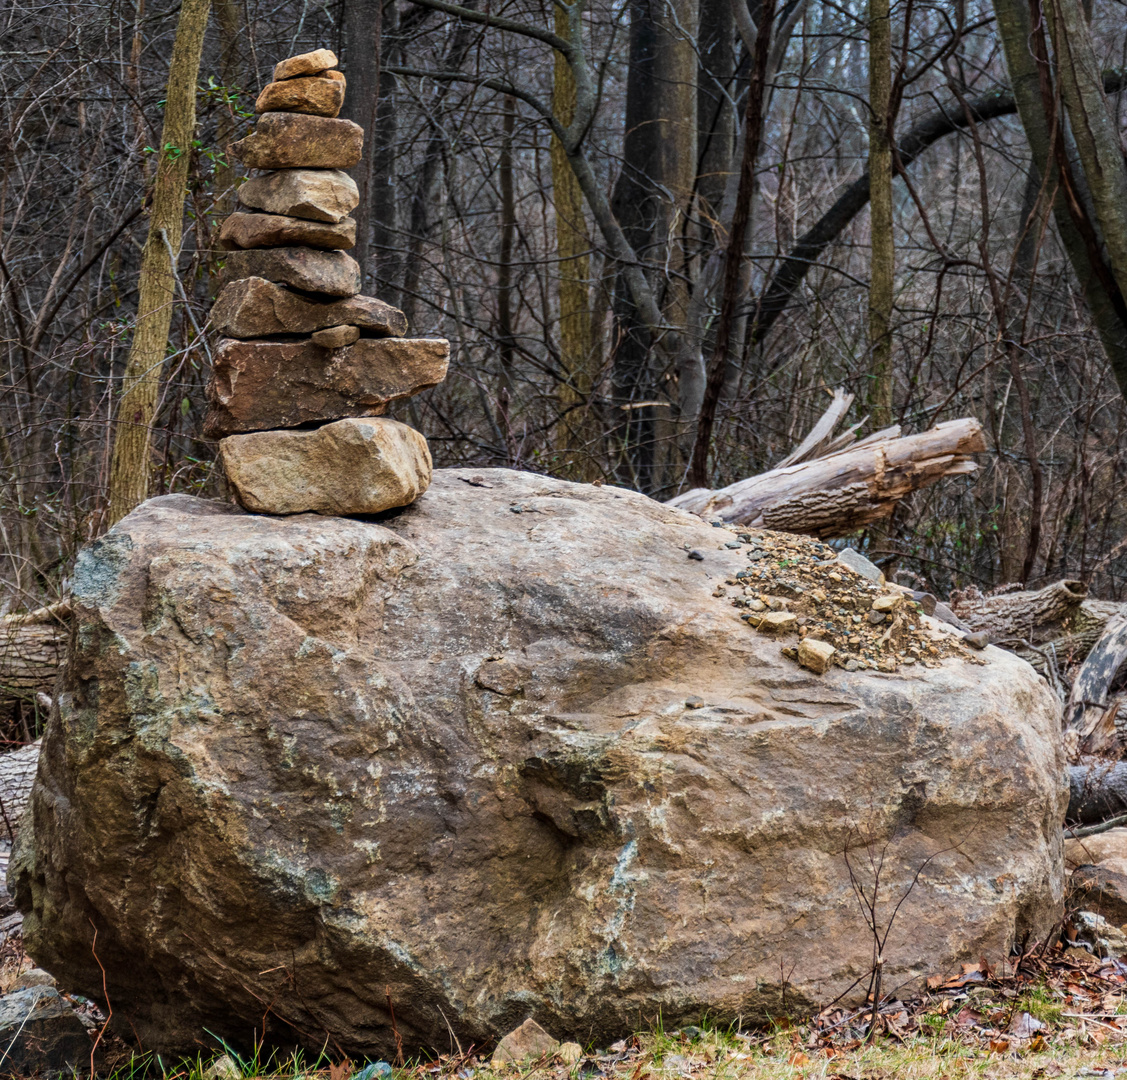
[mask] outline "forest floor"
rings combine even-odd
[[[949,978],[931,978],[923,996],[886,1001],[880,1012],[879,1030],[868,1039],[869,1011],[831,1007],[811,1019],[780,1018],[763,1028],[701,1024],[674,1031],[650,1030],[603,1049],[592,1048],[576,1063],[566,1064],[557,1058],[497,1066],[470,1051],[396,1065],[354,1063],[329,1057],[244,1058],[232,1052],[176,1062],[136,1053],[108,1038],[109,1055],[100,1075],[107,1080],[348,1080],[784,1080],[954,1080],[961,1077],[1016,1078],[1127,1077],[1127,961],[1100,959],[1078,948],[1036,949],[1012,969],[971,963]],[[0,990],[33,965],[14,939],[5,944],[0,957]],[[78,998],[75,1004],[89,1011],[93,1005]]]

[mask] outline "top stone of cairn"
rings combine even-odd
[[[334,52],[328,49],[318,49],[313,51],[291,57],[278,63],[275,67],[273,75],[274,81],[278,81],[301,76],[314,75],[337,67],[338,61]]]

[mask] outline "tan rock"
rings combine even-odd
[[[363,128],[349,120],[289,112],[267,112],[260,115],[254,133],[230,145],[230,153],[248,167],[262,169],[307,168],[334,169],[350,169],[360,161],[363,143]]]
[[[904,597],[900,594],[885,594],[873,599],[871,606],[871,610],[875,612],[886,614],[894,612],[902,604]]]
[[[773,633],[784,633],[795,629],[797,622],[797,615],[786,611],[769,611],[757,620],[757,629],[764,632]]]
[[[575,1042],[564,1042],[559,1047],[556,1056],[566,1064],[571,1065],[578,1063],[584,1057],[584,1052],[582,1046]]]
[[[345,75],[338,70],[327,70],[318,73],[316,77],[330,79],[339,82],[347,88],[347,83]]]
[[[1127,828],[1119,827],[1091,836],[1075,839],[1066,839],[1064,843],[1065,865],[1071,870],[1081,866],[1098,866],[1121,875],[1127,875]]]
[[[427,490],[431,479],[431,459],[425,438],[411,427],[389,418],[344,419],[310,431],[268,431],[232,436],[220,441],[220,457],[228,480],[241,506],[253,512],[275,514],[315,513],[339,516],[376,513],[411,503]]]
[[[300,247],[279,247],[231,251],[225,256],[224,266],[219,275],[221,285],[247,278],[254,277],[308,291],[338,297],[352,297],[360,292],[360,273],[358,263],[342,251],[326,251]]]
[[[273,75],[275,81],[316,74],[337,66],[338,60],[333,50],[323,48],[317,50],[293,56],[276,64]]]
[[[417,394],[437,384],[446,376],[450,345],[442,339],[383,339],[362,339],[342,348],[326,349],[310,342],[282,342],[221,340],[214,352],[212,377],[208,385],[209,408],[202,428],[207,438],[217,438],[236,433],[297,426],[313,422],[381,414],[389,402]]]
[[[255,108],[257,113],[276,112],[291,112],[336,118],[343,104],[345,93],[345,83],[319,77],[301,77],[270,83],[264,88],[256,100]]]
[[[530,1017],[517,1028],[510,1032],[501,1039],[492,1056],[491,1063],[496,1066],[508,1062],[524,1062],[554,1055],[560,1049],[560,1043],[550,1035]]]
[[[369,336],[403,336],[407,330],[407,321],[403,312],[375,298],[360,295],[338,300],[311,300],[263,278],[254,276],[230,282],[222,288],[212,309],[211,324],[221,335],[242,339],[267,337],[282,334],[309,334],[320,329],[345,324],[356,326]]]
[[[235,212],[225,220],[220,232],[220,243],[229,250],[297,245],[330,250],[348,249],[355,246],[356,234],[356,221],[348,216],[338,223],[312,222],[304,219],[273,214]]]
[[[243,206],[276,214],[316,221],[340,222],[359,204],[358,189],[353,179],[342,171],[329,169],[286,169],[250,179],[238,189],[238,200]]]
[[[312,334],[311,339],[314,344],[323,348],[332,349],[344,347],[352,344],[360,338],[360,331],[358,327],[351,325],[339,325],[317,331]]]
[[[824,674],[830,667],[836,651],[832,645],[825,641],[809,638],[805,638],[798,643],[797,653],[799,664],[819,675]]]

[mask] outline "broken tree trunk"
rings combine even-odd
[[[831,441],[829,451],[817,458],[786,465],[717,490],[695,489],[670,500],[669,504],[711,520],[813,535],[825,539],[844,535],[889,515],[901,498],[946,476],[972,473],[977,467],[969,456],[987,449],[979,421],[968,418],[945,422],[917,435],[901,436],[897,425],[839,449],[844,437]]]
[[[66,601],[30,612],[0,617],[0,708],[17,700],[33,700],[39,694],[51,694],[59,665],[65,652],[68,633],[66,620],[70,612],[69,605]]]
[[[37,741],[20,748],[0,755],[0,843],[13,838],[21,816],[28,802],[37,767],[41,743]]]

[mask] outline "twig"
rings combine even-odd
[[[1077,839],[1105,832],[1120,826],[1127,825],[1127,814],[1121,814],[1100,823],[1086,826],[1079,826],[1064,830],[1064,839]]]
[[[385,990],[391,1021],[393,1033],[396,1042],[397,1052],[396,1065],[402,1067],[404,1063],[402,1041],[400,1034],[398,1031],[391,994],[390,985],[385,985]]]
[[[90,1074],[92,1078],[96,1076],[95,1067],[95,1054],[113,1016],[112,1004],[108,994],[107,978],[106,971],[99,958],[96,951],[96,945],[98,930],[92,919],[88,915],[88,920],[95,931],[91,947],[92,954],[101,971],[103,984],[103,995],[106,1003],[107,1011],[106,1019],[99,1032],[92,1046],[90,1054]]]

